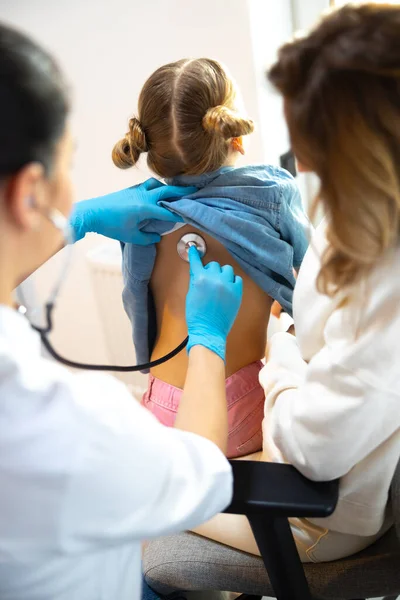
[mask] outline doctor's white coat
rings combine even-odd
[[[141,540],[186,529],[208,519],[228,505],[232,491],[232,476],[229,463],[214,444],[198,436],[161,426],[150,413],[136,403],[122,384],[112,377],[95,374],[72,374],[62,367],[41,357],[39,339],[23,316],[2,305],[0,312],[0,600],[134,600],[140,597],[140,572]]]

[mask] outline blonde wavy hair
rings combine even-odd
[[[348,5],[330,14],[308,35],[285,45],[280,49],[277,61],[268,72],[269,79],[285,98],[285,112],[293,150],[300,162],[319,176],[321,185],[313,209],[322,202],[328,217],[328,247],[324,255],[318,281],[318,288],[329,296],[358,280],[374,266],[385,251],[399,243],[400,192],[400,7],[393,5],[365,4],[360,6]]]
[[[162,177],[171,177],[181,174],[195,175],[217,170],[227,161],[231,139],[251,133],[254,128],[253,122],[237,112],[235,85],[218,62],[207,58],[185,59],[165,65],[155,71],[145,83],[139,98],[137,117],[132,117],[129,122],[129,130],[122,140],[116,143],[112,152],[112,158],[115,165],[125,170],[135,164],[142,153],[147,153],[147,162],[151,170]]]

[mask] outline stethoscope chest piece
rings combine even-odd
[[[183,261],[189,262],[188,253],[190,247],[195,246],[197,249],[201,258],[205,257],[206,251],[206,243],[204,239],[199,234],[195,233],[188,233],[183,236],[179,241],[177,245],[177,250],[178,254]]]

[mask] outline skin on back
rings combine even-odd
[[[155,302],[158,334],[151,360],[162,357],[181,343],[187,335],[185,315],[185,304],[189,281],[189,265],[177,255],[177,243],[184,234],[192,232],[199,233],[206,240],[207,252],[203,260],[204,265],[215,260],[222,265],[229,264],[233,266],[235,273],[243,278],[244,289],[242,305],[237,318],[227,340],[226,367],[226,378],[243,367],[264,357],[266,344],[268,322],[272,303],[272,299],[254,283],[250,277],[243,271],[222,244],[210,236],[191,226],[187,225],[163,237],[157,248],[157,256],[150,284]],[[179,388],[183,388],[188,366],[188,357],[185,349],[173,359],[151,370],[152,375],[163,381]]]

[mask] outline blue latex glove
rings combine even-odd
[[[182,222],[181,218],[156,203],[162,200],[181,197],[194,193],[197,188],[187,187],[168,186],[153,178],[152,178],[139,185],[133,186],[107,195],[79,202],[75,204],[69,220],[74,234],[74,241],[81,240],[88,232],[94,232],[121,242],[142,245],[149,245],[160,241],[160,235],[153,233],[146,233],[139,230],[142,222],[153,219],[175,223]]]
[[[187,349],[188,353],[194,345],[202,345],[213,351],[225,361],[226,345],[226,339],[238,313],[242,299],[243,287],[242,278],[235,275],[232,267],[228,265],[222,267],[216,262],[211,262],[204,267],[196,247],[192,247],[189,251],[190,273],[190,283],[186,301],[186,316],[189,338]]]

